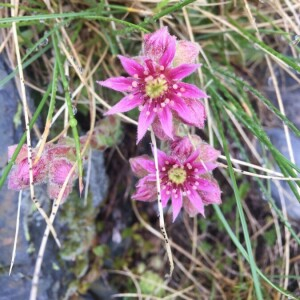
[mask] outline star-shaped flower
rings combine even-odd
[[[153,122],[158,119],[165,134],[171,139],[173,139],[173,116],[190,125],[203,128],[205,119],[205,110],[203,104],[197,99],[209,97],[205,93],[194,85],[182,82],[183,79],[193,73],[201,65],[192,63],[188,60],[187,55],[182,57],[184,63],[183,64],[176,53],[181,54],[190,49],[191,51],[191,61],[194,61],[199,51],[199,46],[190,42],[182,43],[182,41],[176,42],[176,38],[168,33],[167,26],[151,34],[146,34],[144,41],[144,51],[143,55],[135,59],[129,58],[122,56],[118,56],[123,67],[130,77],[114,77],[97,83],[103,86],[122,92],[126,92],[128,94],[122,99],[105,114],[109,115],[128,111],[139,106],[140,113],[138,121],[138,132],[137,141],[139,142]],[[174,66],[173,61],[180,65]]]
[[[182,139],[176,139],[171,145],[171,151],[170,155],[158,150],[158,161],[160,180],[162,203],[164,208],[171,197],[173,210],[173,221],[177,217],[182,207],[187,211],[190,216],[194,216],[198,213],[204,215],[204,206],[212,203],[221,204],[221,192],[217,183],[210,173],[217,165],[215,161],[219,154],[219,152],[198,138],[193,138],[194,146],[187,137]],[[136,187],[136,193],[132,196],[134,200],[147,201],[154,201],[157,197],[155,168],[154,161],[147,156],[143,155],[130,160],[132,170],[140,179]]]

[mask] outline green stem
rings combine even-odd
[[[65,97],[69,115],[69,124],[72,130],[73,137],[75,142],[76,154],[76,158],[78,166],[79,177],[80,185],[80,191],[81,193],[82,186],[81,179],[82,181],[83,171],[82,160],[80,150],[80,141],[78,132],[77,127],[77,121],[75,117],[74,117],[72,104],[70,96],[69,85],[65,75],[62,60],[60,53],[60,50],[58,46],[58,41],[60,37],[57,31],[56,34],[52,34],[52,38],[55,51],[55,57],[58,64],[60,74],[65,94]]]

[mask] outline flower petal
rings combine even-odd
[[[170,37],[169,40],[169,42],[162,56],[159,61],[160,64],[166,68],[170,65],[174,58],[176,50],[176,38],[174,37]]]
[[[110,115],[123,112],[126,112],[140,105],[143,101],[140,97],[131,95],[128,95],[123,98],[115,105],[106,112],[105,115]]]
[[[222,202],[221,197],[221,191],[219,186],[217,182],[214,178],[211,177],[210,179],[203,179],[207,182],[201,181],[203,182],[198,182],[200,183],[199,188],[199,194],[200,194],[204,204],[206,205],[209,204],[219,204]]]
[[[149,175],[139,180],[138,184],[136,186],[136,191],[132,196],[133,199],[136,200],[150,202],[156,200],[157,195],[156,184],[155,180],[153,180],[153,176]]]
[[[149,156],[145,155],[144,155],[133,158],[132,157],[129,161],[132,170],[137,176],[141,177],[145,176],[150,173],[155,173],[155,168],[154,161],[149,158]]]
[[[173,130],[172,115],[171,110],[167,107],[163,109],[162,110],[159,114],[158,112],[158,117],[160,121],[162,128],[166,135],[172,139],[173,139]]]
[[[188,76],[194,72],[196,72],[194,71],[202,65],[199,64],[183,64],[179,66],[171,69],[168,72],[168,77],[172,80],[180,80]]]
[[[174,222],[178,215],[182,207],[183,202],[182,201],[182,194],[180,190],[178,194],[177,195],[176,193],[177,197],[176,199],[174,194],[172,194],[172,200],[173,216],[173,222]]]
[[[182,97],[191,98],[208,98],[208,96],[205,92],[201,90],[196,86],[195,85],[181,82],[177,84],[179,85],[180,91],[181,95],[182,93]]]
[[[185,195],[183,198],[183,205],[184,209],[188,214],[191,217],[195,217],[193,216],[197,215],[198,211],[197,210],[191,202]]]
[[[198,56],[200,50],[200,46],[196,43],[184,40],[181,40],[177,42],[176,49],[176,53],[173,61],[173,65],[176,66],[186,63],[195,63],[196,59]]]
[[[195,174],[199,175],[207,173],[210,171],[214,170],[218,165],[216,163],[208,162],[195,162],[197,163],[193,163],[193,167],[198,169],[198,172]]]
[[[191,153],[190,156],[186,159],[185,163],[192,163],[198,158],[200,154],[200,150],[198,149],[197,149]]]
[[[184,123],[201,128],[203,128],[205,119],[206,118],[204,105],[199,101],[198,100],[188,99],[184,99],[184,100],[180,98],[176,95],[172,95],[172,100],[174,101],[174,105],[172,107],[177,113],[179,117]]]
[[[199,184],[198,188],[201,190],[211,192],[218,190],[219,190],[219,188],[217,184],[213,181],[209,179],[201,178],[197,179],[197,181]]]
[[[213,147],[206,143],[202,141],[203,142],[199,145],[200,153],[201,153],[200,155],[201,159],[205,162],[212,162],[216,161],[220,154],[220,151],[217,150],[213,148]]]
[[[148,106],[145,106],[143,110],[141,112],[139,116],[138,124],[137,143],[138,144],[142,138],[143,138],[149,127],[150,127],[156,116],[156,114],[152,111],[154,110],[148,110]],[[149,112],[151,114],[146,114]]]
[[[170,194],[167,194],[167,189],[161,189],[161,194],[162,206],[165,207],[166,207],[167,204],[169,199],[170,199]]]
[[[157,150],[158,163],[159,167],[161,167],[165,165],[166,161],[170,162],[169,163],[174,161],[175,160],[170,157],[164,152],[158,149]],[[152,149],[152,153],[154,150],[155,149]]]
[[[146,34],[144,37],[144,54],[145,56],[150,58],[157,62],[160,62],[166,51],[172,51],[172,49],[168,49],[169,45],[173,46],[173,41],[175,38],[170,35],[167,27],[164,27],[151,34]],[[167,53],[164,58],[163,61],[167,62],[172,55],[169,55],[172,53]],[[172,58],[172,60],[175,54],[175,46],[174,49],[174,54]]]
[[[124,77],[120,76],[122,77],[116,77],[110,78],[104,81],[97,81],[98,84],[105,87],[118,91],[122,92],[127,91],[131,91],[133,79]]]
[[[204,205],[202,200],[198,192],[191,189],[189,194],[188,197],[195,208],[197,209],[198,213],[202,214],[204,217]]]
[[[134,59],[128,58],[124,56],[118,55],[118,59],[119,58],[122,65],[125,70],[129,75],[133,76],[136,74],[140,76],[142,76],[144,71],[144,69],[142,65],[141,65],[136,61]]]
[[[170,137],[166,135],[166,134],[162,127],[161,123],[158,119],[157,117],[152,124],[152,128],[154,133],[159,139],[163,141],[167,141],[170,140]],[[175,131],[174,128],[173,131]]]

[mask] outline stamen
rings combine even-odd
[[[165,69],[164,66],[160,66],[160,70],[163,71]]]
[[[133,87],[137,87],[138,85],[139,84],[135,81],[133,81],[132,84]]]
[[[181,97],[183,95],[180,93],[181,92],[177,93],[177,96]]]
[[[147,111],[146,114],[148,117],[150,115],[150,111]]]
[[[134,74],[133,77],[137,79],[139,78],[139,75],[138,74]]]
[[[142,105],[139,106],[139,111],[142,111],[144,108],[144,106]]]
[[[173,89],[177,89],[178,87],[177,83],[176,85],[175,83],[173,86]]]
[[[170,99],[166,98],[165,101],[166,104],[170,103]]]
[[[133,93],[132,95],[131,93],[129,96],[129,99],[133,99],[134,97]]]
[[[182,92],[186,91],[185,90],[185,88],[181,87],[180,90]]]

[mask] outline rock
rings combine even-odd
[[[281,197],[282,197],[286,206],[287,211],[289,218],[290,218],[296,221],[300,221],[300,204],[294,195],[291,189],[286,181],[277,181],[277,185],[272,179],[271,186],[271,194],[277,205],[281,208]],[[282,128],[271,128],[265,130],[274,146],[287,158],[289,159],[289,154],[284,131]],[[296,163],[296,165],[300,166],[300,153],[296,150],[300,148],[300,139],[291,133],[290,132],[291,137],[291,141],[294,152]],[[278,166],[276,166],[276,171],[281,172]],[[279,190],[282,189],[282,192]]]

